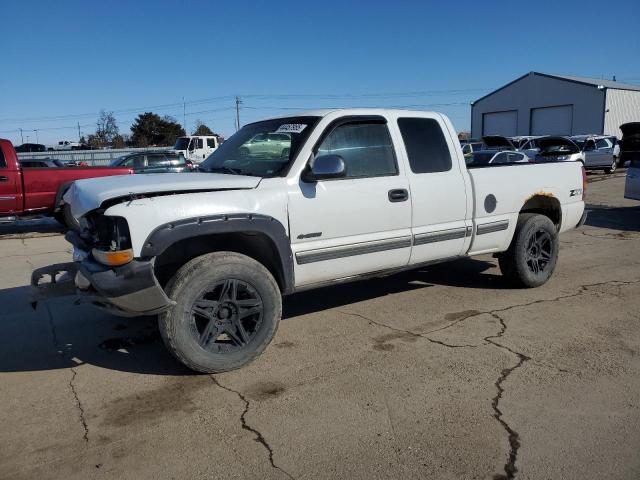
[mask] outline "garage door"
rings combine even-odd
[[[531,109],[531,135],[572,135],[572,127],[573,105],[560,106]]]
[[[509,111],[485,113],[483,115],[483,135],[491,135],[514,136],[516,135],[517,125],[517,111],[513,110],[514,111]]]

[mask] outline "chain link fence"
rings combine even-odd
[[[168,151],[172,147],[151,147],[147,148],[134,148],[112,149],[90,150],[73,150],[57,151],[35,152],[22,152],[18,153],[19,160],[34,160],[47,158],[73,162],[85,162],[92,166],[108,166],[111,160],[130,153],[143,152],[151,152]]]

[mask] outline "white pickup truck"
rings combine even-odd
[[[451,121],[439,113],[377,109],[322,110],[247,124],[201,164],[202,173],[122,176],[77,181],[64,198],[84,230],[67,234],[74,247],[74,262],[37,269],[32,276],[35,300],[72,292],[120,316],[159,314],[159,328],[167,348],[185,365],[200,372],[218,372],[237,368],[257,357],[274,337],[281,315],[282,295],[370,276],[377,276],[461,257],[496,253],[502,273],[521,287],[535,287],[547,282],[557,263],[560,233],[578,226],[584,221],[585,174],[579,162],[501,164],[468,170]],[[248,156],[243,148],[261,134],[283,134],[290,140],[288,156],[263,148]]]
[[[188,160],[196,163],[200,163],[218,148],[220,144],[220,140],[218,136],[213,135],[209,136],[202,136],[194,135],[194,136],[178,137],[172,150],[176,153],[181,154]]]

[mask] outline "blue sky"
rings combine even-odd
[[[470,101],[531,70],[553,73],[611,78],[640,84],[640,1],[508,1],[328,1],[229,2],[111,1],[105,2],[0,0],[0,16],[3,20],[0,52],[4,67],[0,80],[0,135],[20,144],[19,128],[24,128],[23,136],[44,143],[77,138],[77,122],[84,134],[93,133],[99,109],[115,110],[121,132],[128,133],[131,120],[142,110],[171,115],[183,123],[182,97],[186,99],[187,126],[190,131],[198,118],[227,136],[234,131],[233,95],[242,95],[241,123],[286,112],[296,108],[344,106],[401,106],[446,112],[459,130],[469,129]]]

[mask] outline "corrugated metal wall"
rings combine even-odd
[[[619,129],[620,124],[636,121],[640,121],[640,92],[629,90],[618,90],[608,89],[606,93],[606,107],[604,133],[608,135],[615,135],[621,139],[622,133]]]
[[[483,114],[503,111],[518,110],[516,131],[518,135],[531,135],[531,110],[543,107],[572,106],[573,115],[571,129],[572,135],[595,133],[601,133],[603,126],[604,90],[599,90],[596,86],[581,84],[540,75],[530,74],[514,82],[478,101],[472,107],[472,114],[471,125],[473,138],[482,136],[483,126]]]

